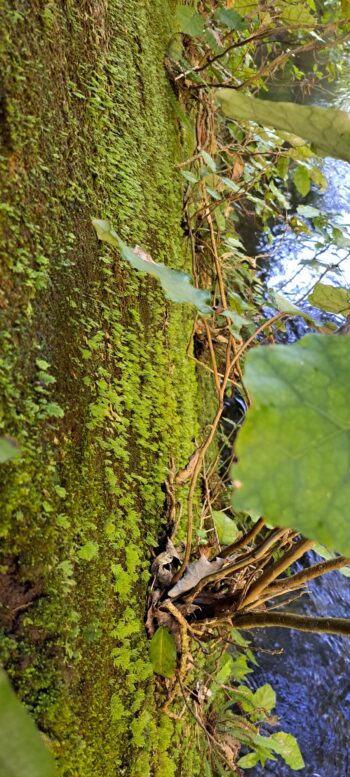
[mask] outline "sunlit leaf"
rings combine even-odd
[[[0,463],[3,463],[7,461],[20,456],[20,452],[18,446],[16,442],[13,438],[7,437],[0,437]]]
[[[336,287],[319,282],[315,287],[308,300],[313,306],[335,314],[340,314],[346,317],[350,314],[350,290],[342,287]]]
[[[319,153],[350,161],[350,118],[344,111],[316,106],[295,104],[290,102],[264,100],[252,97],[230,89],[221,88],[216,90],[217,97],[225,114],[234,119],[242,121],[253,121],[261,125],[291,132],[311,142]]]
[[[149,647],[150,657],[154,672],[164,677],[171,677],[174,675],[176,667],[176,648],[174,638],[165,627],[159,627],[151,639]]]
[[[231,519],[225,512],[213,510],[212,512],[212,516],[215,526],[220,544],[224,545],[228,545],[234,542],[237,538],[239,531],[234,520]]]
[[[56,771],[54,759],[47,749],[33,721],[13,691],[4,672],[0,669],[0,777],[54,777]]]
[[[98,238],[119,250],[122,256],[131,266],[140,271],[154,276],[158,278],[161,284],[166,297],[172,301],[181,303],[184,302],[192,304],[202,313],[207,314],[213,311],[207,303],[208,297],[208,292],[200,289],[196,289],[191,283],[188,275],[182,272],[170,269],[163,264],[155,262],[144,252],[140,249],[136,250],[132,249],[121,240],[108,220],[92,219]]]
[[[290,768],[294,770],[299,770],[304,768],[305,764],[296,739],[291,734],[283,732],[279,732],[274,734],[270,737],[270,741],[273,742],[274,749],[277,754],[281,756]]]
[[[297,208],[297,214],[303,216],[303,217],[312,219],[320,216],[322,213],[319,209],[309,205],[299,205]]]
[[[232,467],[233,478],[240,484],[233,497],[234,509],[263,514],[272,525],[290,527],[330,548],[350,554],[349,514],[350,492],[350,407],[349,398],[350,372],[350,336],[307,335],[298,343],[285,346],[257,347],[248,354],[244,380],[253,401],[238,437],[236,449],[238,463]]]
[[[253,697],[254,704],[256,708],[260,708],[266,711],[266,712],[270,712],[276,705],[276,694],[274,690],[270,684],[265,684],[257,689]]]
[[[282,21],[284,22],[286,26],[295,26],[299,29],[307,27],[314,27],[317,21],[316,17],[312,15],[308,7],[304,4],[299,2],[295,4],[293,3],[287,5],[283,10],[281,16]]]
[[[295,185],[298,192],[304,197],[310,192],[311,184],[309,171],[306,167],[302,165],[298,165],[293,172],[293,181]]]
[[[259,754],[255,752],[253,752],[244,756],[238,760],[237,765],[242,768],[245,769],[251,768],[255,766],[259,761]]]

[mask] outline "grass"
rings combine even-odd
[[[185,463],[198,433],[201,397],[192,363],[184,356],[193,311],[166,303],[156,282],[133,273],[97,241],[89,219],[93,216],[110,218],[127,243],[139,243],[159,260],[188,270],[181,230],[181,183],[174,166],[181,156],[180,131],[174,108],[174,98],[163,68],[164,51],[173,29],[173,6],[166,0],[80,2],[51,0],[34,3],[30,13],[13,8],[12,0],[4,0],[1,9],[0,157],[1,315],[1,430],[18,438],[22,459],[2,467],[1,657],[18,693],[31,710],[57,756],[62,777],[173,775],[184,757],[188,776],[200,768],[188,742],[182,746],[187,724],[157,717],[157,702],[143,624],[151,549],[156,547],[165,517],[164,483],[172,457],[179,467]]]

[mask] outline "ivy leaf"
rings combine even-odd
[[[225,545],[229,545],[235,541],[239,532],[234,520],[233,520],[222,511],[217,511],[213,510],[212,515],[215,526],[220,544]]]
[[[348,518],[348,508],[350,501],[349,459],[350,455],[350,407],[348,393],[350,382],[350,336],[307,335],[298,343],[285,346],[257,347],[247,355],[244,381],[254,401],[238,435],[236,450],[238,462],[232,469],[234,479],[241,484],[232,497],[235,510],[253,511],[263,515],[272,525],[292,528],[330,548],[350,555],[350,536]]]
[[[164,627],[159,627],[152,638],[149,647],[150,657],[154,672],[164,677],[171,677],[174,675],[176,667],[176,648],[174,639],[167,629]]]
[[[343,287],[336,287],[319,282],[315,287],[308,299],[311,305],[326,311],[336,314],[340,314],[346,317],[350,315],[350,290]]]
[[[240,31],[245,30],[247,27],[246,23],[240,14],[234,10],[230,8],[218,8],[215,12],[213,16],[214,20],[223,25],[227,27],[231,30],[235,30]]]
[[[287,313],[291,315],[304,317],[307,320],[312,321],[311,317],[301,309],[292,303],[291,303],[289,299],[283,295],[271,289],[269,295],[271,301],[274,306],[278,311]]]
[[[317,151],[319,153],[350,161],[350,118],[344,111],[316,106],[301,105],[288,102],[264,100],[246,95],[238,91],[223,88],[219,88],[215,92],[225,114],[233,119],[241,121],[253,121],[264,126],[293,133],[311,142]]]
[[[201,313],[206,314],[211,313],[212,310],[207,303],[208,297],[208,292],[204,290],[198,289],[191,284],[189,276],[185,273],[173,270],[160,263],[153,261],[151,257],[140,249],[134,250],[127,246],[116,233],[109,221],[97,219],[92,219],[98,238],[119,250],[123,258],[133,267],[142,272],[150,274],[158,278],[160,282],[166,297],[175,302],[181,303],[185,302],[194,305]]]
[[[198,12],[194,12],[193,7],[187,5],[177,4],[175,12],[175,17],[181,32],[191,37],[199,36],[203,34],[204,30],[204,26],[203,17]]]
[[[299,165],[294,169],[293,176],[293,181],[297,189],[301,196],[306,197],[310,191],[311,185],[310,177],[308,169],[304,165]]]
[[[297,742],[293,735],[285,732],[279,732],[271,735],[270,740],[273,745],[275,752],[280,755],[291,769],[296,770],[304,769],[305,764]]]
[[[54,759],[46,748],[34,723],[21,703],[17,698],[4,672],[0,669],[0,771],[1,777],[54,777],[56,773]]]
[[[0,463],[3,463],[7,461],[20,456],[20,452],[16,442],[13,438],[7,437],[0,437]]]

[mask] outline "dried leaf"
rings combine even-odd
[[[190,564],[185,574],[172,589],[169,590],[168,595],[173,598],[178,596],[187,591],[191,590],[198,582],[211,573],[219,571],[223,566],[225,562],[224,559],[217,558],[211,562],[206,559],[205,556],[201,556],[199,560]]]
[[[183,485],[187,480],[191,478],[197,463],[200,452],[200,448],[198,448],[191,456],[185,468],[177,473],[175,480],[176,485]]]

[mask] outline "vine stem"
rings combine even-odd
[[[335,634],[350,637],[350,619],[343,618],[323,617],[319,618],[311,616],[307,616],[291,613],[287,613],[276,611],[271,612],[242,613],[233,616],[232,621],[233,627],[241,629],[281,627],[307,632],[324,633]]]

